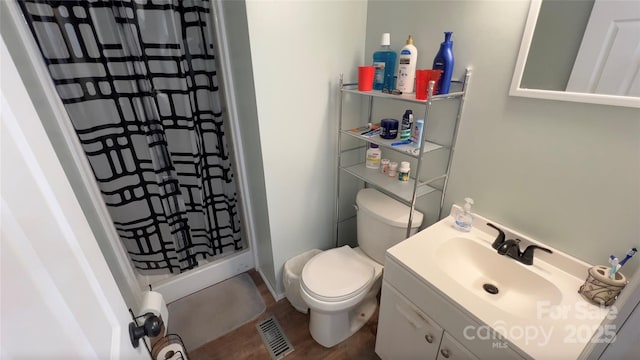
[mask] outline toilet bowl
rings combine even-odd
[[[326,347],[331,347],[346,339],[362,327],[370,318],[376,310],[377,302],[376,295],[380,289],[383,266],[370,259],[358,248],[351,249],[348,245],[338,248],[328,250],[311,259],[304,267],[300,287],[301,296],[310,308],[310,332],[315,341]]]
[[[408,207],[373,189],[369,188],[360,191],[356,198],[357,209],[358,247],[354,248],[347,246],[327,250],[311,258],[303,267],[299,289],[301,297],[310,309],[310,332],[315,341],[326,347],[331,347],[345,340],[361,328],[373,315],[377,306],[377,295],[381,286],[384,254],[388,248],[405,239],[409,215]],[[421,224],[423,216],[420,212],[414,210],[411,234],[415,233]]]

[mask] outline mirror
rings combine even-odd
[[[532,0],[510,90],[510,95],[546,99],[632,107],[640,108],[640,0],[587,0],[569,1],[547,0]],[[622,12],[621,16],[614,11]]]

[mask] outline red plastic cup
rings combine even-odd
[[[375,71],[375,66],[358,66],[358,91],[371,91],[373,88],[373,83]]]
[[[439,81],[442,71],[442,70],[421,69],[416,71],[416,99],[421,100],[426,100],[428,96],[428,89],[430,80],[435,82],[433,90],[433,93],[436,94],[438,81]]]

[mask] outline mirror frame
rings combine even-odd
[[[522,78],[534,32],[541,6],[542,0],[531,0],[529,11],[519,52],[509,93],[510,96],[515,96],[542,99],[565,101],[597,104],[640,108],[640,97],[633,97],[613,95],[547,90],[521,88],[520,85]]]

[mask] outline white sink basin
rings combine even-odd
[[[519,317],[530,318],[536,318],[539,301],[543,300],[550,305],[556,305],[562,302],[562,293],[553,283],[534,272],[525,268],[526,266],[509,257],[499,255],[495,250],[488,246],[472,239],[460,237],[454,237],[442,242],[436,251],[436,258],[442,270],[456,282],[475,293],[479,298]],[[488,290],[483,287],[489,283]],[[496,287],[498,292],[492,295]]]

